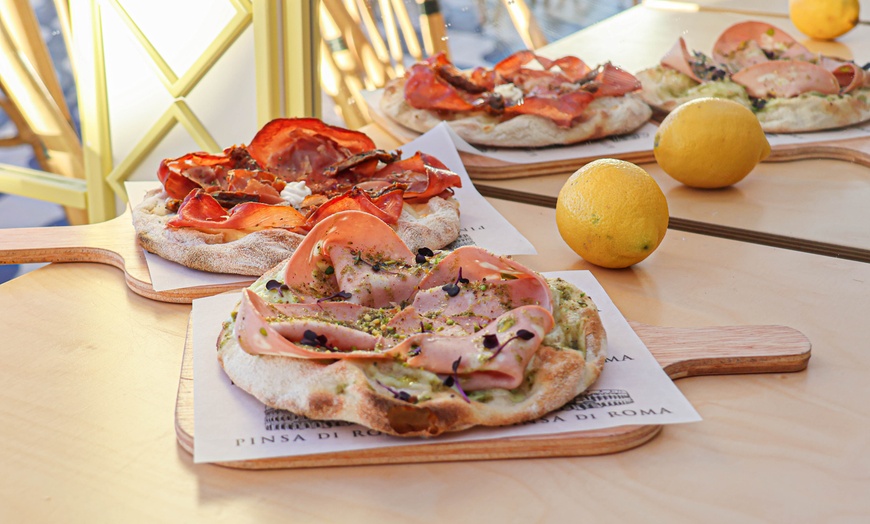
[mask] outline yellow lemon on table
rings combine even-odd
[[[732,100],[713,98],[699,98],[679,106],[663,120],[654,138],[654,155],[660,167],[668,174],[685,185],[698,188],[719,188],[733,185],[744,178],[763,160],[770,154],[770,146],[758,120],[751,110]]]
[[[657,183],[645,170],[629,162],[612,159],[600,159],[586,165],[574,173],[561,188],[556,204],[556,222],[561,236],[574,251],[588,262],[607,268],[624,268],[644,260],[658,247],[666,233],[669,219],[667,200]]]
[[[849,31],[856,26],[859,20],[859,13],[860,7],[859,0],[789,0],[789,13],[792,23],[804,34],[814,39],[827,40],[833,39]]]

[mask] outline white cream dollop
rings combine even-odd
[[[514,83],[506,83],[495,86],[493,90],[496,93],[502,96],[506,101],[516,103],[523,99],[523,92]]]
[[[311,195],[312,191],[306,186],[305,181],[298,181],[294,182],[288,182],[280,195],[290,205],[298,209],[306,197]]]

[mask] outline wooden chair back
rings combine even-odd
[[[388,80],[402,76],[407,65],[439,52],[450,55],[447,30],[438,0],[415,0],[416,13],[409,12],[405,0],[321,0],[321,75],[323,89],[331,96],[348,127],[357,128],[371,122],[362,92],[383,87]],[[524,0],[501,0],[515,28],[528,48],[535,49],[548,43]],[[420,38],[416,33],[412,19],[415,15],[419,18]],[[486,6],[481,4],[477,8],[483,10]]]
[[[71,120],[68,106],[46,45],[42,39],[38,21],[28,0],[0,0],[0,105],[17,128],[17,135],[4,142],[5,146],[27,144],[31,146],[38,164],[44,172],[4,164],[0,166],[0,191],[54,202],[66,206],[69,222],[76,224],[87,222],[86,184],[81,142]]]

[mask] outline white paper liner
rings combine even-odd
[[[253,397],[233,385],[220,366],[216,356],[216,343],[221,327],[238,300],[238,294],[224,295],[195,300],[193,304],[192,343],[194,367],[194,461],[198,463],[236,461],[378,448],[394,446],[555,434],[639,424],[669,424],[699,421],[700,416],[666,374],[589,271],[545,272],[546,277],[560,277],[574,284],[587,293],[597,305],[607,334],[608,360],[598,381],[591,386],[590,391],[565,407],[534,422],[498,428],[476,428],[431,439],[393,437],[353,424],[329,421],[310,421],[280,410],[269,409]]]

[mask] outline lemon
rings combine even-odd
[[[574,251],[588,262],[607,268],[624,268],[644,260],[658,247],[666,233],[669,217],[667,201],[656,181],[643,169],[629,162],[612,159],[600,159],[586,165],[574,173],[566,182],[559,192],[556,208],[556,222],[561,236]]]
[[[792,22],[800,31],[811,38],[823,40],[831,40],[849,31],[856,26],[859,20],[859,0],[789,0],[789,15]]]
[[[713,98],[699,98],[679,106],[664,119],[654,138],[654,155],[660,167],[668,174],[685,185],[698,188],[719,188],[733,185],[744,178],[763,160],[770,154],[770,146],[758,120],[751,110],[732,100]]]

